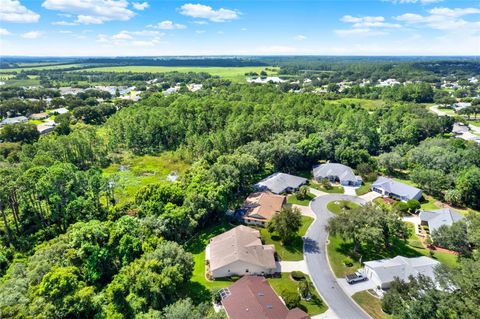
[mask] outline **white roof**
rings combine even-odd
[[[334,176],[339,178],[340,182],[345,181],[358,181],[359,179],[354,173],[352,169],[345,165],[337,163],[328,163],[317,166],[313,170],[313,174],[315,178],[326,178],[330,176]]]
[[[383,189],[389,193],[392,193],[402,197],[405,197],[409,199],[413,199],[420,193],[422,193],[422,190],[412,186],[381,176],[372,184],[372,187]]]
[[[453,223],[463,219],[463,216],[459,214],[453,210],[448,208],[443,208],[438,210],[428,211],[421,211],[419,215],[420,219],[428,223],[429,228],[430,232],[434,231],[443,225],[451,226]]]
[[[401,256],[397,256],[390,259],[384,259],[366,262],[364,263],[365,267],[372,269],[375,272],[382,283],[387,283],[391,282],[396,278],[407,281],[410,276],[416,277],[420,274],[434,279],[434,268],[441,263],[431,258],[425,256],[410,258]]]
[[[284,173],[274,173],[261,181],[254,185],[255,188],[262,191],[267,190],[271,191],[273,193],[278,194],[282,193],[288,189],[296,189],[307,182],[308,179],[300,177]]]

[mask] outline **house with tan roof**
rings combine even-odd
[[[269,192],[258,192],[256,193],[252,193],[246,200],[239,211],[242,221],[248,224],[256,225],[261,226],[265,226],[272,218],[276,213],[280,212],[282,208],[286,202],[286,196],[273,194]]]
[[[274,245],[263,245],[260,238],[260,231],[243,225],[240,225],[211,239],[206,249],[207,276],[214,278],[228,277],[234,275],[246,275],[253,274],[257,275],[272,274],[276,272],[275,255]]]
[[[245,276],[221,291],[222,304],[229,319],[310,319],[309,315],[300,309],[296,308],[289,310],[277,295],[268,282],[263,276]]]

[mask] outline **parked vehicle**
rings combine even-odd
[[[350,274],[346,276],[346,280],[349,284],[353,284],[359,282],[364,281],[368,279],[362,271],[357,271],[356,273]]]

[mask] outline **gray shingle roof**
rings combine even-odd
[[[285,192],[288,188],[296,189],[307,182],[308,179],[284,173],[274,173],[261,181],[254,185],[254,188],[263,191],[267,190],[273,193],[279,194]]]
[[[389,193],[393,193],[398,195],[404,197],[411,199],[415,198],[418,194],[422,192],[422,190],[412,186],[381,176],[372,184],[372,187],[383,189]]]
[[[328,163],[317,166],[313,170],[313,174],[316,179],[322,178],[326,178],[330,176],[334,176],[338,177],[338,178],[341,183],[344,181],[349,181],[356,182],[358,179],[351,168],[345,165],[337,163]]]
[[[429,228],[430,232],[436,230],[443,225],[451,226],[453,223],[458,221],[464,218],[464,217],[453,210],[446,208],[430,211],[421,211],[419,215],[420,219],[428,223]]]
[[[17,117],[5,118],[0,124],[4,125],[13,124],[21,123],[29,121],[28,120],[28,118],[24,116],[19,116]]]

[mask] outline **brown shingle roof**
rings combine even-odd
[[[285,306],[264,277],[260,276],[245,276],[228,287],[230,294],[223,299],[222,303],[229,319],[306,319],[311,318],[304,312],[297,308],[290,310]]]
[[[268,221],[273,217],[273,215],[280,211],[285,203],[286,197],[281,195],[277,195],[267,192],[257,192],[259,193],[254,193],[249,196],[244,203],[243,207],[246,211],[244,218],[260,219],[264,219]]]
[[[274,256],[274,245],[262,245],[260,238],[260,232],[252,228],[246,226],[240,225],[224,233],[212,238],[210,241],[210,270],[214,271],[215,270],[240,260],[252,264],[261,266],[270,269],[276,268]]]

